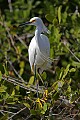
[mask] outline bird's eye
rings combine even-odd
[[[32,23],[36,21],[37,20],[31,20],[30,22]]]

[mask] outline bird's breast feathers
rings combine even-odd
[[[48,36],[46,36],[42,34],[40,36],[41,38],[39,42],[39,47],[35,39],[35,36],[33,37],[30,43],[28,51],[29,53],[29,61],[31,66],[32,66],[34,62],[34,58],[35,52],[36,50],[36,60],[35,61],[38,66],[42,65],[46,60],[47,57],[48,59],[50,52],[50,46],[49,41],[47,37]]]

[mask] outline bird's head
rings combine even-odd
[[[37,17],[34,17],[30,19],[30,21],[20,24],[19,26],[32,25],[37,26],[35,27],[40,27],[42,30],[42,32],[47,32],[49,35],[50,32],[44,24],[41,18]]]
[[[32,25],[39,26],[43,24],[43,20],[42,22],[41,18],[37,17],[34,17],[30,19],[30,24]]]

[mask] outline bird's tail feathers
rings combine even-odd
[[[52,61],[49,61],[47,64],[46,69],[51,69],[52,67]]]

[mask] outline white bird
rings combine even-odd
[[[32,39],[30,43],[28,51],[29,55],[29,60],[31,68],[31,69],[33,72],[35,76],[34,75],[34,80],[36,80],[36,72],[37,70],[40,74],[45,70],[49,69],[51,67],[51,63],[52,63],[49,58],[50,56],[50,44],[49,40],[47,36],[43,34],[44,32],[49,33],[50,33],[46,26],[44,24],[42,20],[38,17],[35,17],[31,18],[29,22],[22,23],[22,24],[18,26],[31,25],[32,25],[36,26],[35,35]],[[38,96],[38,80],[37,82],[37,98]]]
[[[38,17],[35,17],[31,18],[29,22],[22,23],[20,26],[28,25],[32,25],[36,26],[35,35],[32,39],[30,43],[28,51],[29,55],[29,60],[31,69],[34,73],[34,66],[35,64],[36,68],[40,74],[45,70],[49,69],[50,67],[50,63],[51,65],[50,61],[48,61],[49,56],[50,58],[50,44],[49,40],[47,36],[43,34],[44,32],[49,33],[49,31],[45,25],[44,24],[42,20]]]

